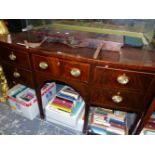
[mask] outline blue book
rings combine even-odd
[[[60,93],[58,93],[57,96],[63,98],[73,101],[76,101],[76,99],[70,96]]]
[[[114,119],[110,118],[109,123],[114,123],[119,124],[125,126],[126,124],[126,122],[121,121]]]
[[[105,135],[107,135],[107,133],[106,129],[100,128],[95,126],[91,126],[90,128],[91,132],[98,134]]]

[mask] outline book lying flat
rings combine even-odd
[[[69,112],[69,114],[72,110],[72,108],[68,108],[60,106],[59,106],[52,104],[51,106],[58,109],[62,110],[66,112]]]
[[[53,104],[66,107],[70,108],[73,107],[75,103],[71,101],[57,97],[55,97],[51,104]]]
[[[58,94],[57,92],[57,95],[58,97],[66,99],[72,101],[76,101],[77,99],[73,97],[63,94],[59,92]]]

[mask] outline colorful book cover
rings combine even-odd
[[[28,102],[32,100],[35,96],[33,93],[29,92],[28,92],[18,97],[27,102]]]
[[[66,92],[62,90],[61,92],[60,90],[60,93],[65,95],[70,96],[76,99],[78,99],[79,95],[74,94],[72,93]]]
[[[70,93],[76,95],[80,95],[78,93],[71,88],[69,87],[62,89],[62,91]]]
[[[55,108],[58,108],[59,109],[70,113],[72,110],[72,109],[59,106],[55,105],[52,104],[51,106]]]
[[[63,99],[57,97],[56,96],[52,102],[52,104],[59,105],[60,106],[64,106],[69,108],[73,107],[75,103],[71,101]]]
[[[126,122],[118,120],[111,118],[109,119],[109,123],[114,123],[122,125],[126,125]]]
[[[57,93],[56,97],[57,96],[61,98],[65,98],[64,99],[72,101],[76,101],[78,99],[75,99],[75,98],[61,93]]]

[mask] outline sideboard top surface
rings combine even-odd
[[[138,68],[138,69],[142,68],[145,70],[155,71],[155,50],[151,48],[135,48],[127,46],[125,47],[121,47],[119,51],[111,50],[107,50],[105,49],[101,50],[101,51],[96,59],[93,58],[96,48],[90,48],[86,46],[84,47],[77,47],[75,48],[67,45],[60,42],[53,42],[53,40],[49,39],[50,35],[47,35],[47,33],[39,33],[38,34],[36,30],[34,31],[30,31],[13,34],[11,34],[11,39],[12,43],[11,44],[6,41],[1,39],[0,44],[2,46],[8,47],[12,46],[15,48],[20,49],[20,48],[28,52],[29,52],[46,55],[54,55],[60,57],[72,59],[78,60],[76,59],[82,60],[93,63],[94,62],[99,64],[102,63],[106,63],[110,64],[127,66],[130,68]],[[88,36],[95,40],[95,37],[98,37],[99,39],[103,38],[105,41],[114,42],[119,43],[117,44],[122,44],[122,38],[113,36],[105,35],[103,36],[91,34],[87,32],[80,32],[80,37],[89,38],[86,36]],[[46,40],[39,47],[26,49],[26,47],[19,44],[23,44],[25,39],[26,41],[33,43],[38,43],[42,41],[46,36]],[[54,33],[59,32],[56,30],[52,31],[52,38],[54,38],[53,32]],[[77,34],[76,32],[75,35]]]

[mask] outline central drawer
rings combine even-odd
[[[62,60],[64,61],[60,61],[61,67],[61,76],[64,78],[71,80],[76,80],[80,81],[87,82],[89,78],[89,74],[90,66],[91,65],[83,63],[74,61],[68,61]]]
[[[25,52],[17,50],[5,48],[1,47],[0,52],[2,61],[4,61],[15,65],[19,67],[21,67],[26,69],[30,69],[31,67],[30,65],[29,54]]]
[[[87,82],[89,78],[89,75],[90,65],[88,64],[75,61],[72,61],[64,60],[52,57],[48,57],[35,55],[32,55],[33,65],[34,63],[34,69],[37,71],[44,72],[46,74],[51,74],[51,75],[59,78],[63,78],[69,80],[76,80],[84,82]]]

